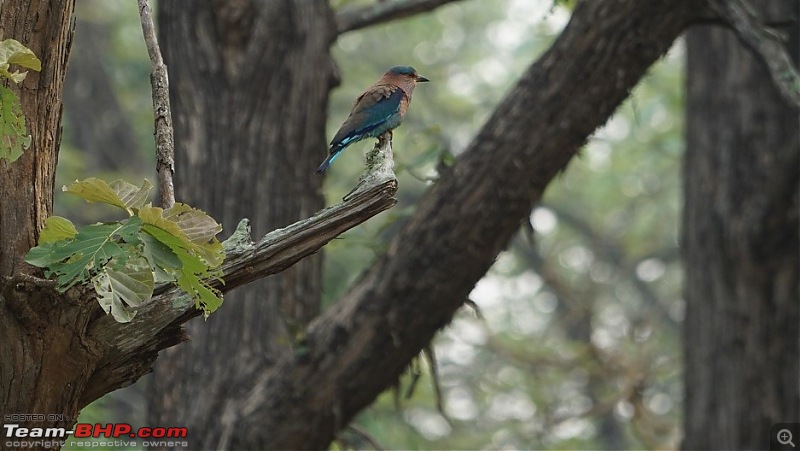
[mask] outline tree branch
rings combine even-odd
[[[442,5],[461,0],[398,0],[396,1],[380,1],[365,7],[356,7],[344,8],[336,14],[337,29],[339,34],[395,20],[409,17],[435,9]]]
[[[241,400],[251,407],[240,426],[247,435],[263,437],[262,448],[325,448],[338,429],[396,380],[410,362],[447,323],[519,227],[552,179],[564,169],[591,133],[610,116],[644,74],[702,9],[692,0],[594,0],[579,3],[568,26],[554,44],[520,79],[461,157],[427,193],[415,213],[390,245],[386,254],[374,262],[340,301],[309,325],[298,353],[281,358],[271,371],[263,373]]]
[[[785,47],[784,38],[761,23],[758,17],[744,0],[711,0],[711,6],[733,30],[744,44],[763,60],[777,89],[786,100],[796,106],[800,106],[800,75],[794,65]]]
[[[138,4],[144,37],[152,67],[151,81],[153,102],[155,116],[154,121],[155,130],[157,183],[160,197],[160,203],[163,208],[171,208],[175,202],[173,177],[174,171],[174,143],[172,119],[169,97],[169,87],[167,67],[164,63],[157,40],[151,11],[148,0],[138,0]]]
[[[248,231],[245,222],[237,229],[235,245],[226,240],[227,256],[222,268],[224,284],[215,283],[216,288],[226,292],[250,282],[284,270],[300,260],[316,252],[334,238],[396,204],[397,180],[385,172],[391,165],[391,140],[382,138],[371,152],[377,155],[376,164],[369,167],[369,171],[379,171],[379,176],[362,178],[362,185],[340,204],[321,210],[313,216],[267,234],[257,243],[250,242]],[[190,298],[172,285],[162,285],[148,304],[141,308],[131,323],[117,323],[107,315],[98,318],[91,326],[87,335],[104,348],[105,358],[93,375],[81,403],[85,405],[112,390],[120,387],[120,381],[127,381],[123,386],[131,383],[149,371],[160,350],[176,344],[185,339],[180,330],[181,324],[201,314]]]

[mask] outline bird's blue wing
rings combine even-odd
[[[406,95],[403,90],[397,87],[380,86],[366,92],[359,98],[351,113],[332,140],[331,145],[343,148],[351,143],[369,136],[400,112],[401,103]]]

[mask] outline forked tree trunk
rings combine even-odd
[[[252,219],[253,237],[311,215],[324,206],[319,190],[322,178],[313,173],[325,151],[325,122],[329,90],[336,83],[329,47],[335,36],[333,18],[327,2],[286,0],[262,2],[248,0],[233,2],[158,2],[159,36],[170,77],[175,129],[177,201],[190,203],[211,213],[230,233],[243,216]],[[195,320],[187,326],[190,342],[161,354],[149,394],[150,423],[188,426],[193,449],[259,449],[258,438],[245,436],[236,427],[248,412],[249,382],[266,371],[284,353],[289,352],[293,326],[303,326],[318,313],[321,277],[321,258],[312,255],[282,273],[253,283],[226,296],[225,305],[206,321]]]
[[[684,449],[763,449],[769,446],[768,435],[772,423],[800,421],[800,277],[798,217],[800,174],[800,112],[780,97],[763,63],[726,28],[705,26],[687,33],[687,150],[684,169],[685,205],[683,224],[683,251],[686,274],[685,369],[685,438]],[[750,1],[766,22],[781,22],[788,25],[784,30],[795,65],[800,57],[800,3],[794,0]]]

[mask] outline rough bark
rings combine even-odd
[[[169,67],[176,140],[176,199],[206,210],[231,230],[242,217],[249,217],[256,236],[312,215],[324,205],[319,190],[322,179],[313,172],[326,147],[324,139],[328,92],[335,83],[333,63],[328,49],[336,34],[332,13],[326,2],[273,1],[263,2],[245,0],[232,2],[159,2],[159,34],[165,61]],[[225,306],[206,322],[194,321],[187,326],[190,343],[161,354],[150,391],[150,420],[153,424],[180,423],[191,430],[192,446],[204,449],[253,448],[247,435],[242,434],[239,425],[246,412],[248,382],[269,369],[280,356],[290,351],[291,328],[304,326],[318,313],[321,277],[321,258],[314,254],[276,276],[263,279],[226,296]]]
[[[461,158],[426,195],[417,212],[390,246],[388,252],[374,263],[342,300],[311,324],[302,343],[303,352],[281,358],[272,371],[261,374],[247,392],[248,403],[243,407],[247,413],[238,426],[253,448],[326,448],[336,432],[383,390],[393,384],[408,363],[450,319],[509,240],[549,182],[565,167],[594,129],[603,124],[651,64],[666,51],[697,10],[695,2],[661,1],[644,2],[632,1],[596,1],[579,3],[570,23],[551,49],[521,78]]]
[[[16,39],[33,51],[43,63],[41,72],[30,71],[22,84],[5,83],[19,95],[28,130],[32,138],[31,146],[20,159],[11,164],[1,160],[0,188],[0,231],[3,247],[0,257],[0,275],[11,276],[23,265],[21,258],[35,243],[39,228],[52,210],[53,187],[56,161],[61,131],[61,103],[66,65],[72,37],[71,18],[74,4],[71,0],[65,3],[44,0],[28,2],[0,2],[0,37]],[[39,21],[31,21],[30,16],[37,16]],[[30,181],[23,185],[20,180]]]
[[[0,317],[0,391],[0,418],[9,413],[77,413],[79,393],[88,374],[87,361],[90,351],[73,340],[73,326],[79,329],[88,319],[78,308],[54,309],[55,293],[37,290],[21,280],[32,269],[23,263],[22,257],[35,242],[44,219],[51,213],[55,167],[60,139],[61,105],[64,79],[72,34],[71,20],[74,1],[32,1],[24,2],[0,1],[0,37],[16,39],[31,49],[42,61],[41,73],[30,71],[22,84],[8,86],[19,95],[32,143],[20,159],[12,163],[0,161]],[[36,308],[42,316],[34,317],[31,313]],[[67,425],[67,419],[56,423],[62,426]]]
[[[687,306],[684,341],[685,365],[685,434],[684,449],[760,449],[768,447],[768,433],[773,422],[800,422],[800,309],[799,213],[800,207],[800,111],[779,94],[763,60],[751,52],[729,28],[704,27],[691,30],[687,36],[687,149],[684,166],[685,196],[682,251],[684,255]],[[750,2],[765,21],[781,21],[789,25],[781,30],[788,39],[786,45],[797,65],[800,55],[800,5],[795,1]]]

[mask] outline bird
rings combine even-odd
[[[370,137],[375,138],[398,127],[401,123],[411,101],[413,91],[417,83],[428,82],[429,79],[419,74],[412,66],[395,66],[388,69],[378,81],[359,96],[356,100],[352,110],[331,141],[327,157],[316,171],[317,175],[323,173],[345,148],[354,143]]]

